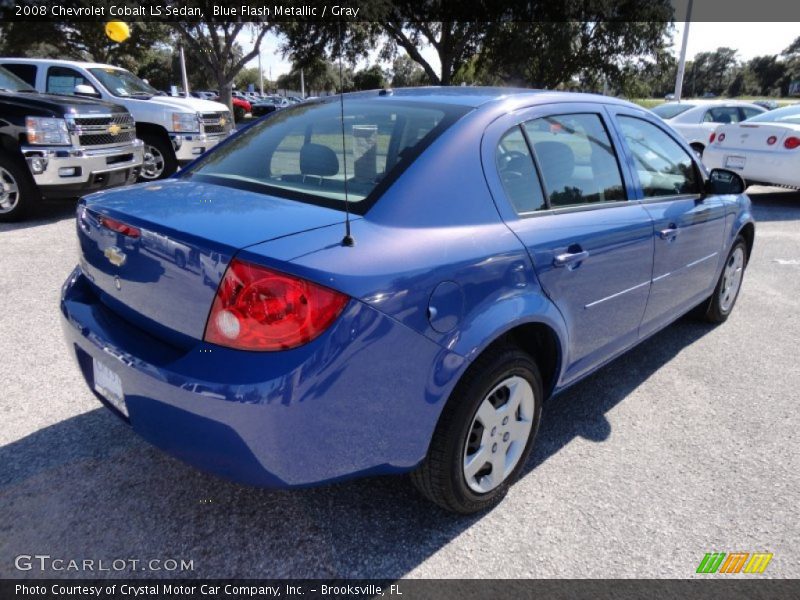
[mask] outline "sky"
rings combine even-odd
[[[748,60],[756,56],[770,54],[778,54],[791,44],[800,34],[800,23],[795,22],[763,23],[751,23],[727,22],[723,23],[707,22],[692,22],[689,28],[689,36],[687,48],[687,59],[691,60],[698,53],[712,51],[724,45],[738,50],[738,60]],[[272,79],[290,71],[292,63],[282,57],[280,51],[280,40],[273,34],[268,34],[262,43],[262,66],[265,78]],[[674,55],[678,56],[684,28],[684,22],[677,22],[675,26],[672,51]],[[438,70],[440,66],[435,52],[429,47],[421,49],[423,56]],[[249,50],[252,46],[252,41],[245,39],[239,39],[244,48]],[[258,67],[258,60],[254,59],[247,66]]]

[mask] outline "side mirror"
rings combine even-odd
[[[95,90],[95,88],[90,85],[84,84],[79,84],[74,87],[73,93],[78,96],[83,96],[95,98],[99,98],[101,97],[100,93]]]
[[[747,186],[743,178],[735,172],[724,169],[713,169],[710,173],[708,181],[706,183],[706,194],[713,195],[740,194],[744,192]]]

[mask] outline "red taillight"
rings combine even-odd
[[[787,149],[794,149],[800,146],[800,138],[793,136],[789,136],[784,142],[784,147]]]
[[[204,338],[208,342],[241,350],[275,351],[293,348],[304,344],[317,337],[330,326],[343,310],[349,300],[348,296],[308,281],[263,267],[235,259],[231,262],[219,287],[207,323]]]
[[[773,135],[768,137],[767,142],[768,145],[774,145],[777,141],[777,137]]]
[[[100,222],[102,226],[115,232],[133,238],[139,238],[141,234],[140,229],[129,225],[115,219],[105,216],[100,216]]]
[[[714,132],[712,132],[709,139],[709,144],[713,143],[716,137],[716,133]]]

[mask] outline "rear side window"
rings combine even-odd
[[[9,71],[16,75],[32,87],[35,87],[36,80],[37,66],[29,64],[5,64],[1,65]]]
[[[519,127],[515,127],[504,135],[499,143],[496,158],[498,172],[507,196],[515,209],[519,213],[525,213],[546,209],[547,207],[531,154],[526,141]]]
[[[618,120],[624,136],[633,156],[639,180],[646,198],[700,193],[701,188],[701,180],[692,158],[678,143],[658,127],[639,118],[624,116],[619,116]]]
[[[755,116],[760,114],[764,111],[749,107],[739,107],[744,116],[743,119],[748,119]]]
[[[49,93],[65,95],[73,95],[75,86],[80,85],[91,85],[78,71],[67,67],[54,66],[49,68],[47,72],[46,91]]]
[[[595,114],[574,114],[544,117],[524,123],[524,127],[542,175],[544,187],[552,208],[624,200],[626,196],[619,166],[611,141],[599,115]]]
[[[651,110],[661,118],[666,120],[671,119],[687,111],[695,106],[694,104],[678,103],[666,103],[655,107]]]

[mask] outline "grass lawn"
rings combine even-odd
[[[729,99],[751,102],[758,100],[771,100],[776,101],[779,107],[791,105],[800,102],[799,98],[779,98],[759,96],[744,96]],[[631,101],[645,108],[651,109],[656,106],[663,104],[667,100],[654,98],[632,98]],[[715,98],[705,98],[701,100],[727,100],[727,97],[717,97]],[[690,101],[694,98],[683,98],[682,101]]]

